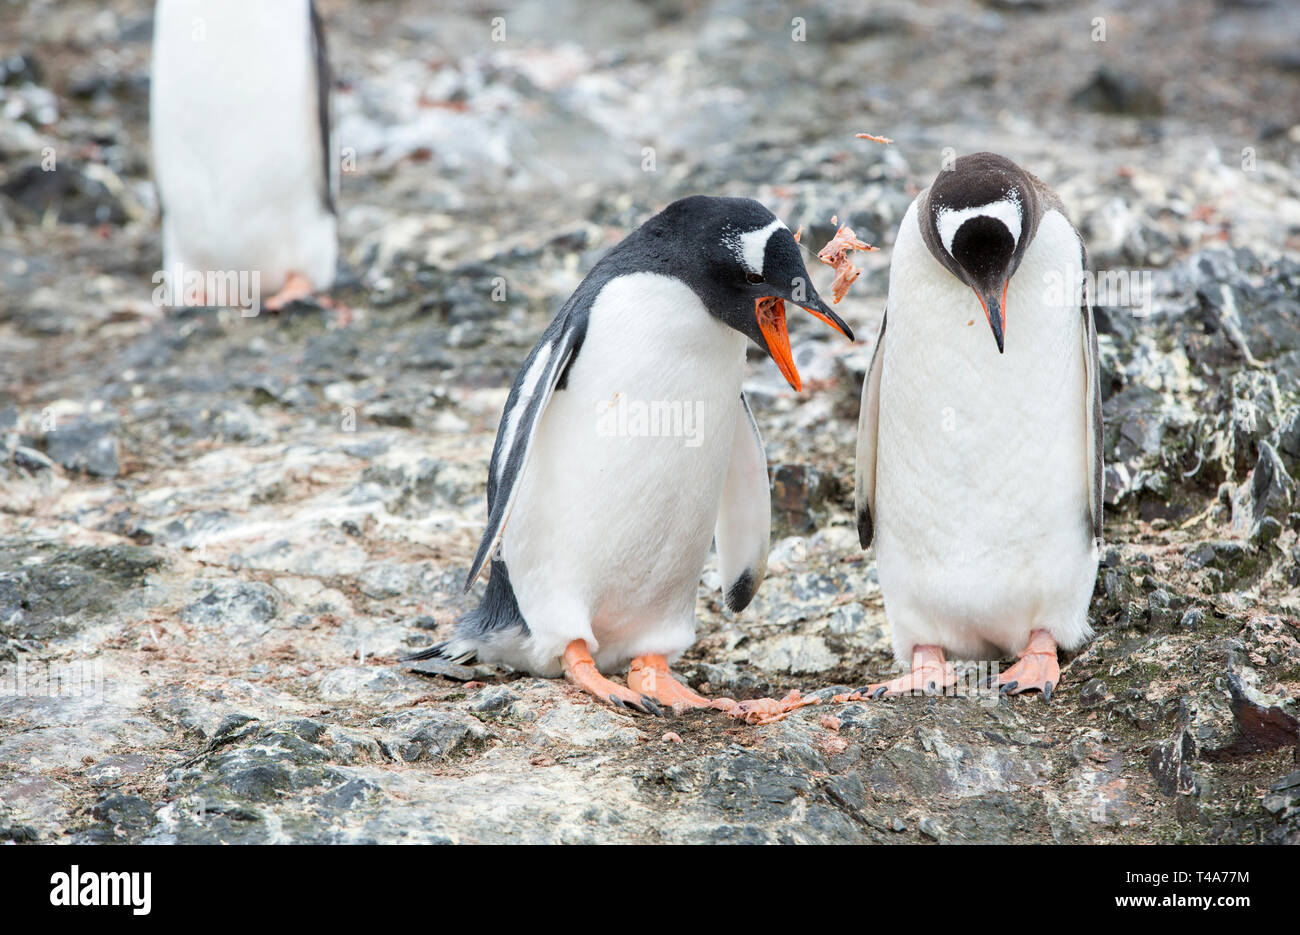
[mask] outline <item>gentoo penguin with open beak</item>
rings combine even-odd
[[[1056,650],[1076,648],[1091,635],[1087,613],[1097,571],[1102,528],[1101,417],[1096,332],[1083,284],[1085,248],[1057,196],[1035,177],[1000,155],[981,153],[959,158],[913,201],[902,222],[891,260],[888,299],[862,395],[856,463],[856,517],[862,548],[876,543],[878,574],[896,658],[911,674],[855,692],[873,697],[954,686],[955,674],[944,653],[970,659],[1020,658],[993,680],[1008,694],[1037,689],[1049,700],[1060,679]]]
[[[311,0],[159,0],[155,11],[150,126],[154,170],[162,209],[164,272],[258,272],[261,292],[276,292],[261,304],[273,310],[330,286],[334,281],[337,251],[335,205],[337,178],[330,146],[330,80],[321,21]]]
[[[769,542],[769,485],[763,444],[742,390],[747,339],[766,349],[793,387],[800,388],[786,329],[784,301],[795,303],[851,339],[851,330],[813,289],[794,235],[760,203],[747,199],[694,196],[675,202],[649,220],[601,259],[556,316],[526,360],[509,395],[496,439],[488,476],[488,525],[468,575],[467,590],[490,560],[491,572],[482,604],[459,621],[451,639],[415,656],[500,663],[544,677],[565,676],[591,694],[616,706],[660,714],[663,708],[713,707],[753,723],[765,723],[804,703],[795,692],[781,701],[736,702],[703,697],[673,678],[667,665],[694,642],[696,593],[711,541],[716,541],[726,605],[736,612],[748,606],[764,575]],[[604,677],[630,664],[626,687]]]

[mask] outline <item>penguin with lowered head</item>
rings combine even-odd
[[[711,541],[716,543],[726,605],[738,613],[750,603],[764,575],[770,531],[769,483],[762,440],[742,389],[748,341],[765,349],[795,390],[802,388],[789,343],[784,306],[791,301],[852,340],[851,328],[813,290],[795,235],[763,205],[750,199],[691,196],[667,206],[604,256],[565,303],[523,365],[506,402],[488,472],[488,524],[468,575],[467,589],[488,566],[491,572],[481,604],[458,622],[450,639],[412,657],[500,663],[547,678],[562,675],[606,703],[645,712],[711,707],[751,723],[765,723],[814,700],[798,696],[738,702],[704,697],[673,678],[668,665],[694,642],[696,593]],[[621,409],[654,412],[675,425],[679,408],[689,432],[613,415]],[[630,665],[625,686],[606,677]]]
[[[1044,183],[1001,155],[980,153],[957,158],[913,202],[904,216],[891,259],[887,304],[862,392],[855,475],[857,521],[862,548],[875,543],[878,575],[896,658],[911,673],[858,690],[851,698],[934,691],[956,684],[956,674],[945,654],[971,659],[1019,658],[990,681],[1007,694],[1039,690],[1048,701],[1060,682],[1057,649],[1074,650],[1091,635],[1087,612],[1097,573],[1102,531],[1102,430],[1096,329],[1084,285],[1085,247],[1058,198]]]

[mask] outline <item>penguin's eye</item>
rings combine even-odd
[[[752,284],[758,284],[764,282],[764,278],[761,274],[749,272],[746,277],[748,282]]]

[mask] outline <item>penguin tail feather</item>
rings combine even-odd
[[[864,551],[870,546],[874,536],[874,526],[871,514],[868,509],[862,509],[857,512],[857,528],[861,547]]]
[[[454,639],[439,643],[420,651],[401,657],[401,662],[424,660],[438,658],[457,664],[465,664],[475,662],[477,658],[477,648],[466,640]]]

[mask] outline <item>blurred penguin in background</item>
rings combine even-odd
[[[329,288],[334,281],[337,252],[335,200],[338,182],[330,145],[330,78],[321,20],[312,0],[158,0],[155,17],[151,90],[151,146],[162,212],[164,275],[173,278],[198,272],[207,284],[223,282],[215,273],[244,273],[258,285],[252,303],[272,310]],[[186,291],[187,301],[167,304],[228,304],[225,296]]]

